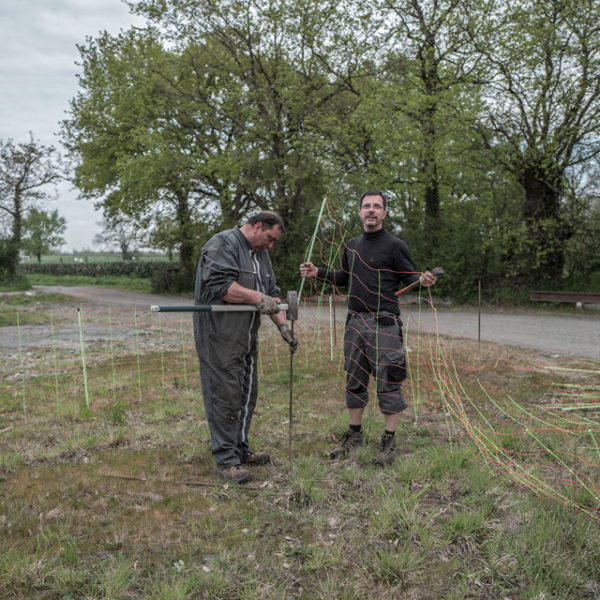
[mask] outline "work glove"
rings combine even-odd
[[[284,323],[285,324],[279,324],[278,328],[282,337],[290,347],[292,354],[297,350],[298,344],[298,340],[294,332],[290,329],[288,325]]]
[[[255,305],[261,314],[270,315],[277,314],[280,310],[279,305],[273,297],[263,294],[260,299]]]

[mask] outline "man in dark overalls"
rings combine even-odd
[[[199,359],[204,404],[211,437],[211,448],[215,461],[215,472],[231,482],[245,483],[251,479],[249,471],[241,465],[266,464],[270,459],[269,454],[252,451],[248,441],[248,434],[257,399],[257,376],[258,332],[262,314],[268,314],[277,326],[283,338],[295,352],[297,340],[286,323],[284,314],[279,312],[280,290],[277,286],[268,250],[274,245],[284,231],[284,222],[278,214],[268,211],[262,211],[252,217],[242,226],[221,232],[212,237],[203,247],[197,270],[195,293],[195,304],[212,305],[232,303],[255,305],[259,311],[225,312],[195,312],[193,316],[195,344]]]
[[[368,191],[360,199],[358,212],[363,224],[363,233],[346,244],[342,258],[342,269],[334,270],[317,269],[310,261],[299,266],[301,277],[322,279],[348,288],[348,311],[344,339],[344,347],[346,378],[346,406],[349,412],[349,429],[344,435],[341,445],[329,453],[332,460],[344,456],[355,446],[363,445],[362,424],[363,413],[368,401],[368,386],[370,374],[375,377],[379,407],[384,417],[384,430],[375,463],[382,465],[392,462],[396,449],[395,432],[400,413],[407,405],[400,386],[406,375],[406,357],[402,339],[402,325],[399,308],[395,293],[400,287],[418,281],[426,288],[434,284],[437,278],[428,271],[418,274],[406,244],[383,227],[387,203],[381,191]]]

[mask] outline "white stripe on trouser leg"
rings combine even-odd
[[[250,402],[252,391],[252,379],[254,359],[251,353],[250,355],[251,359],[249,365],[245,358],[245,365],[244,378],[242,384],[242,389],[247,382],[247,392],[244,398],[242,399],[241,414],[242,421],[241,426],[241,442],[246,443],[247,441],[245,433],[249,412],[248,407]],[[252,322],[248,334],[248,347],[251,348],[251,340]],[[254,320],[255,316],[254,314],[252,320]]]
[[[247,440],[245,432],[249,414],[248,408],[251,399],[253,379],[254,357],[250,354],[251,359],[249,363],[245,361],[246,366],[242,386],[242,390],[245,383],[248,382],[246,396],[242,398],[241,413],[241,444],[247,444]],[[260,278],[260,265],[256,253],[251,252],[251,256],[253,265],[253,269],[256,276],[256,283],[257,291],[263,292],[263,287]],[[252,330],[256,317],[260,318],[259,313],[253,313],[248,333],[248,350],[252,347]]]

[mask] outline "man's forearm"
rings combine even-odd
[[[273,315],[269,315],[274,324],[278,326],[284,324],[286,324],[286,314],[283,310]]]
[[[337,286],[347,286],[349,280],[348,273],[342,270],[335,270],[319,268],[317,272],[316,278],[321,281],[326,281]]]
[[[262,294],[260,291],[250,289],[242,286],[238,282],[233,282],[230,286],[226,294],[222,299],[230,303],[241,304],[251,304],[253,305],[260,301]]]

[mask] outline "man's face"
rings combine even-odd
[[[266,229],[264,223],[256,223],[253,227],[253,238],[251,241],[252,250],[256,252],[266,249],[271,249],[281,235],[282,231],[279,225],[275,225],[269,229]]]
[[[383,199],[378,195],[368,195],[363,198],[362,205],[358,212],[359,216],[363,223],[363,227],[365,231],[375,231],[381,229],[383,226],[383,221],[387,213],[384,207]]]

